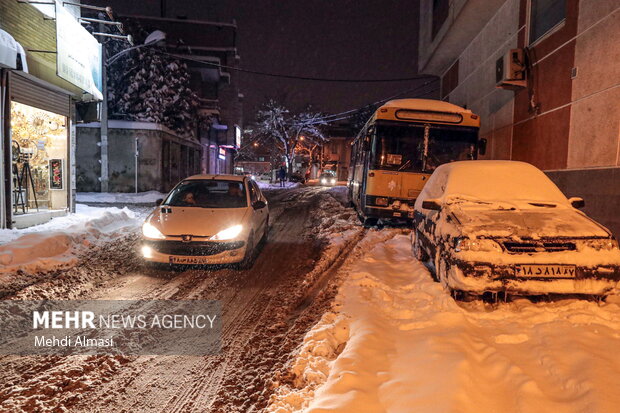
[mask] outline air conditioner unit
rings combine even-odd
[[[513,90],[526,87],[526,82],[525,71],[526,69],[524,53],[524,49],[511,49],[496,61],[496,87],[500,88]]]

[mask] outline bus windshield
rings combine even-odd
[[[425,125],[419,124],[378,124],[376,126],[376,132],[371,151],[371,160],[370,169],[390,170],[408,172],[426,172],[430,173],[441,164],[458,160],[473,159],[475,155],[475,148],[477,140],[477,129],[460,127],[448,126],[429,125],[428,143],[425,149]]]

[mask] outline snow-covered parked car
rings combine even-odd
[[[143,226],[142,255],[147,262],[178,264],[219,264],[240,263],[242,267],[250,267],[255,249],[261,239],[266,239],[269,228],[269,213],[268,202],[255,182],[247,177],[231,175],[195,175],[178,183],[167,196],[147,218]]]
[[[449,291],[479,295],[489,291],[528,295],[537,295],[550,293],[569,294],[607,295],[616,288],[620,277],[620,250],[610,231],[577,209],[585,206],[582,198],[567,199],[552,181],[541,171],[528,163],[513,161],[462,161],[442,165],[436,169],[416,200],[412,238],[412,249],[417,259],[429,262],[435,276]]]

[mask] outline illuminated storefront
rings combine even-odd
[[[11,204],[13,216],[18,219],[20,215],[49,211],[66,211],[69,205],[68,192],[66,182],[66,166],[68,158],[68,148],[67,117],[13,101],[11,105],[11,174],[12,184]]]

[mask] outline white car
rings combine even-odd
[[[512,161],[463,161],[441,165],[432,174],[416,201],[415,206],[412,244],[414,255],[422,261],[429,261],[437,279],[450,291],[472,295],[499,292],[526,295],[535,295],[552,293],[565,294],[606,295],[617,289],[620,278],[620,253],[617,242],[610,231],[577,209],[585,206],[582,198],[567,199],[557,187],[542,171],[527,163]]]
[[[226,175],[196,175],[182,181],[174,187],[164,200],[160,200],[157,207],[147,218],[142,228],[143,239],[141,251],[145,261],[155,263],[180,264],[222,264],[239,263],[246,268],[251,266],[255,248],[262,239],[266,239],[269,228],[269,213],[268,202],[254,181],[244,176]]]

